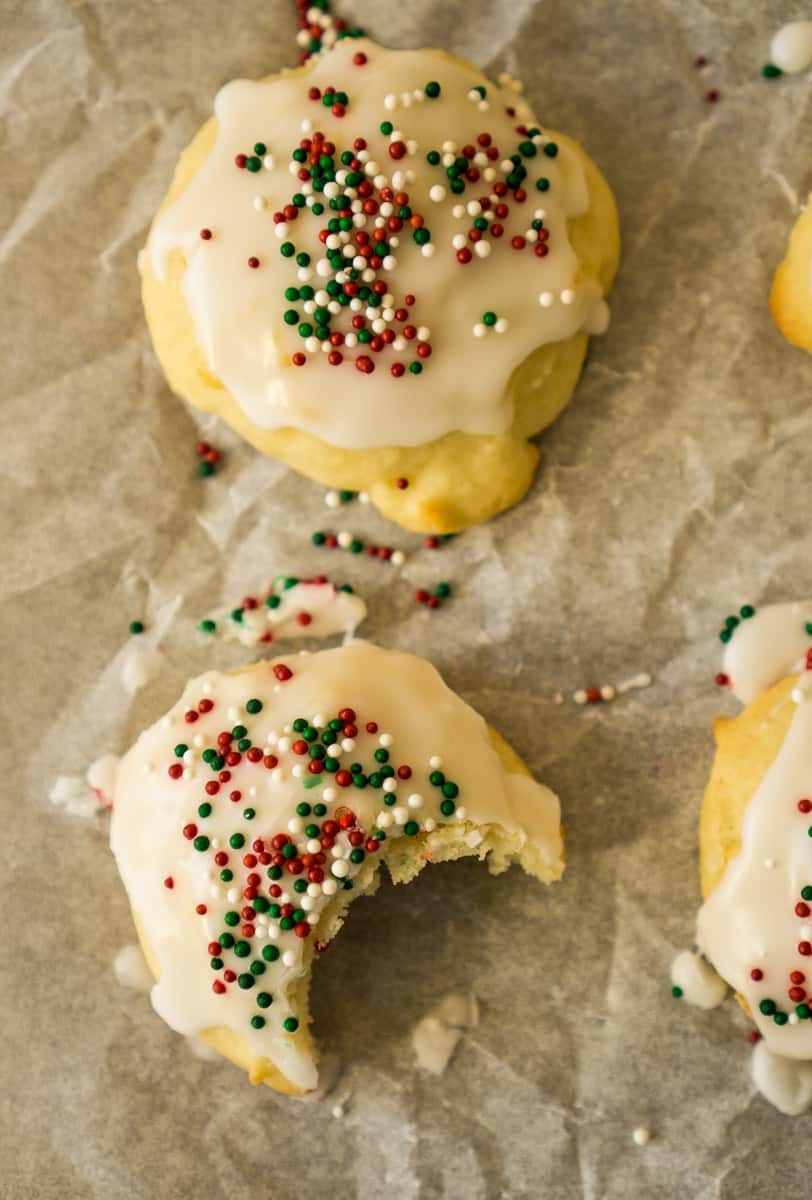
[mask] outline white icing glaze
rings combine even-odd
[[[771,1063],[766,1051],[783,1059],[812,1060],[812,1023],[805,1005],[812,995],[812,909],[801,892],[812,883],[812,812],[804,812],[812,783],[812,672],[804,671],[799,684],[784,702],[795,708],[785,739],[749,801],[742,827],[740,853],[729,862],[723,877],[698,914],[697,943],[723,979],[744,998],[766,1046],[757,1052],[758,1085],[768,1098],[787,1085],[792,1073]],[[762,609],[736,626],[724,655],[724,668],[738,697],[747,702],[804,664],[812,639],[805,627],[812,617],[809,604],[783,604]]]
[[[310,638],[321,638],[340,633],[353,634],[366,615],[366,605],[358,595],[343,591],[328,581],[321,583],[301,581],[290,587],[284,587],[284,577],[279,577],[266,597],[253,607],[243,608],[239,621],[231,619],[228,613],[215,613],[217,628],[228,638],[236,639],[248,646],[285,639]],[[274,600],[276,607],[269,606],[268,599]]]
[[[294,1012],[293,988],[307,971],[319,931],[319,913],[345,881],[364,873],[357,886],[363,888],[375,863],[396,849],[409,821],[428,832],[450,822],[495,823],[536,847],[546,862],[560,869],[562,849],[558,800],[547,788],[506,772],[491,744],[484,721],[445,685],[434,668],[424,660],[356,642],[338,649],[259,664],[233,675],[209,673],[191,682],[169,714],[141,736],[118,769],[110,842],[132,904],[160,965],[160,980],[151,991],[154,1009],[176,1030],[189,1036],[221,1024],[245,1037],[256,1054],[268,1056],[298,1086],[312,1089],[317,1079],[314,1065],[300,1038],[285,1031],[282,1022]],[[339,816],[350,805],[362,830],[385,830],[388,838],[360,864],[351,861],[350,829],[340,831],[326,851],[325,878],[302,896],[292,888],[297,877],[284,872],[276,885],[285,891],[272,902],[302,904],[302,919],[313,921],[313,934],[303,939],[280,928],[278,916],[254,910],[250,956],[239,960],[230,948],[222,956],[226,967],[245,973],[267,945],[281,952],[246,991],[231,983],[225,995],[215,994],[211,986],[224,972],[212,969],[206,947],[226,930],[225,912],[241,913],[248,870],[241,861],[255,840],[283,833],[295,842],[298,854],[310,853],[305,825]],[[322,726],[348,705],[357,713],[358,733],[341,745],[340,768],[359,761],[365,772],[388,765],[373,761],[374,750],[412,768],[411,778],[389,777],[379,786],[343,787],[338,774],[309,774],[292,745],[302,734],[285,730],[299,717]],[[201,758],[221,731],[244,725],[253,744],[279,761],[248,763],[249,749],[220,784],[221,764],[210,765]],[[439,789],[428,776],[439,769],[460,787],[454,813],[441,814]],[[327,816],[298,816],[296,809],[300,803],[326,803]],[[234,880],[222,882],[214,851],[227,853]],[[255,998],[262,989],[273,995],[273,1004],[262,1013]],[[270,894],[265,865],[259,864],[261,899]],[[233,847],[229,839],[236,832],[246,836],[245,847]],[[263,704],[260,713],[249,713],[245,705],[254,698]],[[250,1016],[265,1015],[265,1028],[251,1028]],[[196,847],[190,826],[211,843]],[[190,724],[184,714],[213,706]],[[211,815],[197,815],[200,803],[212,803]],[[212,797],[203,789],[217,781],[220,789]],[[173,748],[181,742],[189,748],[178,758]],[[239,803],[230,801],[231,790],[240,790]],[[253,820],[243,816],[246,806],[256,811]],[[367,721],[378,722],[375,732],[367,731]],[[286,666],[293,678],[280,680]]]
[[[149,992],[154,982],[152,975],[147,964],[140,946],[136,944],[129,944],[121,948],[117,953],[113,962],[114,973],[119,983],[126,987],[141,992]]]
[[[466,208],[492,193],[513,166],[501,167],[524,139],[515,126],[538,127],[512,87],[496,87],[474,68],[430,51],[391,51],[365,40],[346,39],[318,57],[307,74],[286,74],[267,82],[233,81],[216,97],[217,138],[215,148],[180,197],[154,222],[146,250],[153,270],[163,280],[172,250],[184,256],[183,294],[208,365],[255,424],[266,429],[296,427],[344,449],[419,445],[456,430],[488,435],[506,430],[514,416],[507,386],[512,371],[539,345],[564,340],[579,330],[603,331],[609,316],[596,285],[578,281],[578,261],[567,235],[567,221],[587,210],[589,199],[582,164],[568,148],[549,158],[544,133],[535,136],[535,155],[525,159],[527,200],[511,204],[500,240],[486,232],[477,244],[467,239],[477,213]],[[284,299],[286,287],[324,288],[332,274],[317,234],[334,211],[318,218],[305,206],[296,220],[273,224],[298,189],[307,201],[328,202],[290,172],[292,152],[311,129],[323,132],[341,155],[360,134],[367,140],[362,167],[380,200],[381,187],[405,190],[432,237],[428,247],[415,244],[409,225],[396,232],[378,275],[387,283],[389,299],[370,317],[361,301],[333,316],[332,330],[351,334],[341,366],[328,365],[329,342],[303,338],[282,319],[286,309],[297,308],[300,320],[314,324],[299,302]],[[452,194],[444,165],[429,166],[426,153],[475,145],[474,167],[482,176],[461,195]],[[365,352],[348,320],[360,312],[370,327],[377,316],[399,336],[395,343],[372,355],[374,374],[361,374],[353,362]],[[308,96],[308,88],[331,86],[349,95],[349,108],[342,119]],[[433,354],[420,360],[424,373],[392,378],[392,361],[415,362],[420,338],[430,340]],[[237,153],[250,154],[258,140],[269,150],[264,166],[255,174],[234,165]],[[407,318],[417,328],[417,340],[402,340],[403,322],[392,316],[410,293],[417,299]],[[497,315],[503,336],[474,337],[486,311]],[[538,209],[549,236],[547,257],[534,254],[539,232],[530,228]],[[285,240],[311,255],[311,264],[299,269],[294,258],[279,254]],[[372,234],[383,216],[354,211],[356,226]],[[491,162],[476,137],[489,132],[500,155]],[[421,89],[429,80],[441,83],[441,96],[430,100]],[[405,157],[394,161],[388,147],[397,139],[408,148]],[[471,263],[460,265],[456,253],[463,245],[475,252]],[[357,210],[363,202],[354,187],[343,188]],[[510,246],[515,235],[528,237],[523,251]],[[471,88],[486,87],[485,111]],[[307,354],[304,368],[292,364],[295,351]],[[390,136],[379,131],[387,118],[395,126]],[[535,180],[549,179],[548,191],[536,190]],[[368,57],[363,67],[352,64],[359,51]]]
[[[805,629],[806,623],[812,623],[812,602],[771,605],[758,609],[753,617],[741,620],[723,654],[723,669],[737,698],[746,704],[783,678],[801,669],[807,649],[812,645],[812,639]]]
[[[106,755],[93,762],[84,776],[58,776],[53,783],[49,796],[51,803],[56,807],[62,808],[71,815],[90,819],[110,807],[116,768],[119,760],[116,756]]]
[[[671,979],[673,984],[681,989],[683,998],[687,1003],[705,1009],[711,1009],[721,1004],[727,995],[727,986],[706,960],[699,955],[689,951],[683,951],[674,958],[671,968]]]
[[[812,20],[802,20],[787,23],[778,30],[771,41],[770,52],[771,62],[785,73],[790,74],[799,73],[812,65]]]

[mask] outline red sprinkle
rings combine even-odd
[[[212,237],[212,231],[207,228],[203,228],[200,232],[201,239],[206,240],[210,240]]]
[[[359,52],[353,56],[353,63],[357,66],[361,66],[367,64],[367,56],[363,52]]]
[[[277,680],[284,682],[292,678],[293,674],[290,668],[283,664],[278,664],[273,667],[273,672]]]
[[[730,680],[728,675],[720,672],[715,677],[715,681],[716,685],[722,687],[730,685]]]
[[[759,981],[763,979],[764,975],[763,971],[759,968],[753,968],[750,973],[751,979],[755,981]]]
[[[171,890],[174,886],[174,879],[170,876],[164,879],[164,885],[166,888]]]
[[[812,809],[812,800],[806,798],[802,798],[797,802],[797,807],[800,812],[807,815]]]
[[[207,906],[204,904],[198,904],[195,909],[196,913],[199,915],[205,915],[207,912]]]

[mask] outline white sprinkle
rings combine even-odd
[[[241,894],[239,889],[235,888],[230,888],[227,893],[227,900],[231,903],[237,903],[240,899]]]
[[[379,828],[384,829],[391,827],[393,820],[391,813],[387,810],[383,810],[377,814],[375,822]]]
[[[453,236],[452,241],[452,246],[456,249],[461,249],[467,245],[467,237],[463,234],[458,234]]]
[[[298,956],[296,952],[292,950],[286,950],[282,956],[282,961],[284,965],[289,967],[297,964]]]
[[[436,828],[436,821],[432,818],[427,818],[423,825],[424,830],[429,833],[433,832]]]
[[[390,557],[390,561],[392,565],[397,567],[402,566],[405,561],[405,554],[399,550],[395,550]]]
[[[331,870],[333,875],[338,878],[343,878],[347,876],[349,872],[349,865],[344,859],[335,861],[332,865]]]
[[[422,807],[424,803],[424,797],[418,793],[412,793],[407,800],[407,805],[413,809],[418,809]]]
[[[351,532],[342,529],[337,536],[337,544],[343,549],[348,549],[353,540],[353,536]]]
[[[610,685],[605,685],[600,688],[600,694],[603,701],[610,701],[614,699],[616,694],[615,688]]]
[[[397,99],[395,95],[390,93],[385,96],[383,101],[384,107],[387,111],[394,111],[397,104]]]
[[[429,758],[429,764],[430,768],[435,769],[440,769],[443,765],[443,760],[441,756],[436,755]]]
[[[253,199],[253,205],[256,210],[261,211],[267,207],[267,198],[261,195],[255,195]]]
[[[435,252],[435,244],[428,242],[421,247],[421,253],[423,257],[430,258],[434,256]]]
[[[560,294],[561,302],[566,305],[573,303],[575,299],[575,292],[571,289],[564,289]]]
[[[467,815],[467,811],[464,806],[458,806],[455,812],[456,817],[461,820],[465,819]]]
[[[442,185],[436,184],[430,188],[429,195],[430,199],[435,203],[439,203],[444,200],[447,194],[446,190]]]
[[[505,318],[498,318],[494,326],[496,333],[501,334],[507,331],[509,327],[509,321]]]
[[[268,154],[263,157],[263,167],[268,170],[273,169],[275,165],[275,161],[273,155]]]
[[[632,1134],[632,1138],[635,1144],[639,1146],[645,1146],[649,1142],[651,1135],[649,1128],[645,1125],[636,1128]]]
[[[492,246],[490,242],[481,239],[480,241],[476,242],[474,248],[475,254],[482,258],[488,257],[492,250]]]
[[[475,337],[479,338],[483,338],[486,336],[487,330],[486,326],[482,323],[478,323],[473,326],[473,333]]]
[[[325,895],[330,896],[334,895],[337,890],[337,884],[335,880],[327,878],[322,884],[322,890]]]
[[[554,294],[548,290],[539,294],[539,302],[542,307],[550,307],[554,302]]]
[[[457,219],[463,218],[466,214],[465,206],[461,204],[456,204],[452,209],[452,215]]]
[[[396,806],[392,811],[392,816],[395,823],[403,825],[408,821],[408,812],[406,808],[401,806]]]
[[[396,792],[398,784],[396,778],[389,777],[384,780],[382,787],[384,792],[391,793]]]
[[[292,767],[291,773],[295,778],[300,779],[305,776],[305,768],[301,764],[297,764]]]
[[[587,694],[585,690],[582,689],[575,692],[573,698],[575,702],[580,705],[585,705],[587,702]]]
[[[297,834],[302,832],[304,828],[303,820],[299,816],[289,819],[287,827],[289,833]]]
[[[770,871],[774,870],[775,866],[775,860],[772,858],[767,858],[764,863],[765,869]]]

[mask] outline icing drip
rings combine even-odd
[[[117,953],[113,962],[113,969],[118,982],[128,988],[141,992],[149,992],[153,985],[154,981],[141,949],[137,944],[132,944],[122,947]]]
[[[525,777],[506,773],[481,718],[447,688],[435,670],[423,660],[356,642],[338,649],[257,665],[235,674],[210,673],[192,681],[168,715],[144,733],[122,761],[117,774],[110,842],[132,904],[159,966],[159,981],[152,990],[153,1007],[174,1029],[188,1036],[222,1025],[244,1037],[255,1055],[267,1057],[301,1088],[315,1087],[316,1073],[304,1031],[297,1036],[301,981],[308,975],[313,952],[334,934],[348,892],[369,890],[379,861],[388,856],[394,870],[411,863],[407,876],[444,849],[443,829],[456,826],[462,840],[471,824],[494,825],[511,838],[512,854],[533,853],[532,869],[543,878],[558,878],[563,867],[559,804],[553,793]]]
[[[221,380],[250,420],[263,429],[298,428],[345,449],[419,445],[456,430],[481,434],[503,433],[514,417],[508,382],[515,368],[536,348],[583,331],[605,330],[609,315],[596,284],[582,280],[566,224],[588,208],[589,198],[582,165],[573,152],[542,132],[513,86],[495,86],[472,67],[431,51],[389,51],[366,40],[346,39],[318,56],[307,73],[288,73],[268,82],[234,81],[216,97],[217,138],[212,151],[182,194],[155,219],[142,265],[165,280],[173,251],[184,257],[183,294],[209,368]],[[323,103],[338,92],[347,98],[337,107]]]
[[[679,989],[682,997],[687,1003],[705,1009],[711,1009],[721,1004],[725,998],[728,990],[725,983],[704,958],[690,951],[682,951],[674,960],[671,967],[671,979],[674,986]]]
[[[341,590],[327,580],[313,581],[295,581],[280,576],[267,595],[260,599],[249,597],[237,608],[228,613],[218,612],[201,622],[199,626],[202,632],[210,634],[220,631],[228,638],[236,639],[248,646],[263,644],[282,639],[321,638],[340,633],[348,635],[353,634],[366,615],[366,606],[361,598],[350,591]]]
[[[812,601],[767,606],[744,618],[735,626],[723,653],[723,669],[737,698],[746,704],[783,678],[801,669],[808,649],[812,646]]]
[[[752,1059],[752,1077],[757,1090],[782,1113],[792,1116],[799,1115],[806,1111],[812,1102],[812,1063],[794,1061],[773,1053],[763,1041],[755,1046]]]

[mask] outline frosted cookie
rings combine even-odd
[[[575,142],[538,125],[515,84],[492,84],[472,65],[438,51],[391,51],[365,39],[345,39],[304,66],[261,82],[236,80],[219,91],[212,118],[186,148],[140,259],[145,311],[155,348],[172,388],[196,407],[217,413],[257,448],[330,487],[365,491],[380,510],[406,528],[431,533],[456,532],[518,502],[530,483],[539,455],[530,439],[559,415],[576,385],[590,333],[605,330],[609,315],[603,298],[617,267],[619,239],[614,199],[600,172]]]
[[[808,204],[800,216],[791,232],[785,258],[776,271],[770,298],[771,311],[775,321],[781,331],[790,342],[812,352],[812,204]]]
[[[736,993],[762,1036],[754,1057],[754,1082],[774,1104],[789,1114],[802,1111],[812,1095],[812,685],[812,603],[775,605],[756,611],[749,605],[727,621],[721,636],[726,643],[721,684],[728,684],[747,708],[736,718],[715,722],[716,756],[703,802],[700,827],[701,879],[705,902],[698,916],[697,943],[706,958]]]
[[[516,755],[423,659],[356,642],[342,648],[266,662],[229,674],[208,673],[190,682],[175,707],[140,738],[119,764],[113,790],[111,844],[155,983],[151,993],[154,1009],[179,1033],[198,1036],[247,1071],[252,1081],[298,1096],[317,1087],[314,1043],[309,1029],[308,994],[313,957],[335,936],[354,897],[376,891],[382,862],[395,882],[410,882],[426,864],[475,854],[498,873],[516,861],[543,883],[558,880],[564,868],[558,799],[532,778]]]

